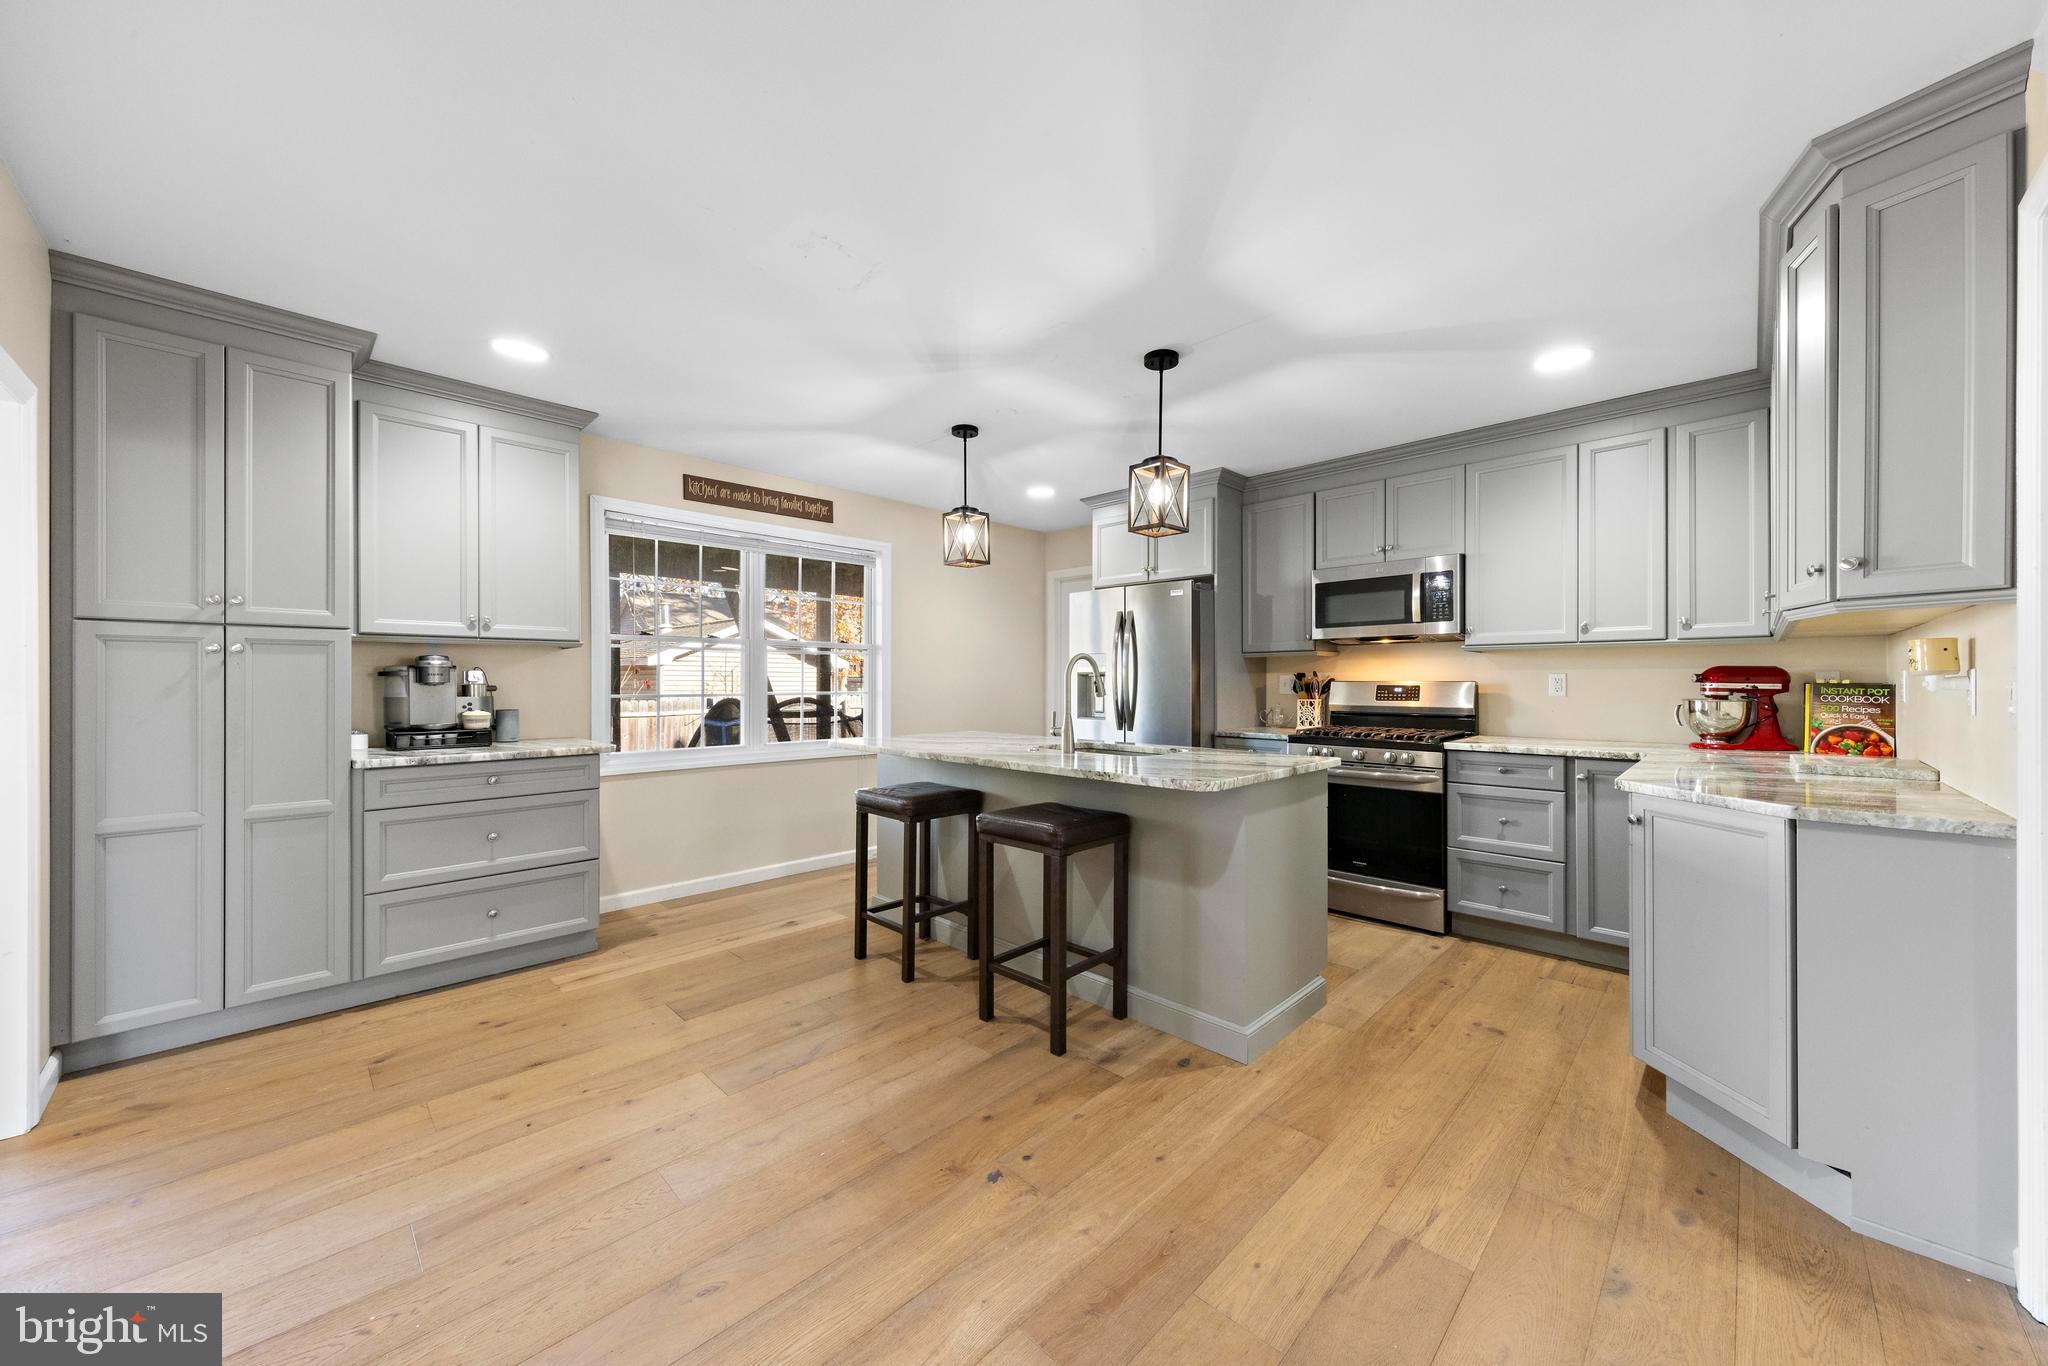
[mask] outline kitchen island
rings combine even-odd
[[[988,811],[1045,801],[1121,812],[1131,817],[1129,934],[1131,1018],[1241,1062],[1254,1060],[1322,1006],[1328,945],[1325,897],[1327,774],[1336,759],[1128,745],[1063,753],[1043,736],[964,732],[871,741],[837,740],[835,748],[878,756],[877,785],[927,781],[980,790]],[[999,846],[994,871],[997,948],[1009,948],[1040,936],[1041,860]],[[1075,857],[1069,870],[1070,934],[1075,943],[1102,946],[1109,942],[1110,854],[1103,849]],[[952,818],[934,824],[933,892],[949,899],[965,895],[969,822]],[[901,886],[901,843],[891,823],[880,821],[873,895],[886,900]],[[1106,1007],[1111,982],[1092,971],[1071,979],[1071,993]],[[937,936],[959,947],[966,936],[957,916],[933,921]]]

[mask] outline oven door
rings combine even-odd
[[[1346,768],[1330,772],[1328,794],[1329,909],[1442,932],[1444,925],[1445,848],[1443,780],[1440,770]]]
[[[1315,572],[1312,581],[1312,635],[1314,639],[1349,640],[1455,636],[1462,634],[1461,556],[1441,556],[1418,560],[1392,561],[1379,566]]]

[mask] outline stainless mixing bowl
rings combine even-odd
[[[1727,697],[1688,698],[1678,705],[1676,716],[1680,724],[1702,739],[1724,738],[1741,730],[1750,718],[1750,704],[1747,698]]]

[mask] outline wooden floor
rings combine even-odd
[[[235,1362],[1281,1362],[1614,1362],[2048,1363],[2048,1339],[2000,1287],[1856,1236],[1665,1117],[1656,1077],[1629,1058],[1623,978],[1510,950],[1333,920],[1329,1006],[1254,1067],[1238,1067],[1141,1026],[1078,1006],[1069,1057],[1048,1056],[1037,995],[1005,983],[995,1024],[976,1021],[968,963],[950,948],[927,949],[928,977],[905,987],[889,957],[849,961],[848,877],[835,871],[606,917],[599,953],[565,964],[279,1029],[65,1081],[42,1127],[0,1147],[0,1288],[223,1290],[227,1349]]]

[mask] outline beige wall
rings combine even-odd
[[[2017,799],[2017,719],[2010,706],[2017,659],[2017,606],[2009,602],[1965,609],[1900,633],[1888,641],[1887,676],[1900,685],[1898,700],[1901,754],[1939,767],[1946,782],[2002,810],[2015,812]],[[1912,638],[1957,637],[1963,666],[1978,668],[1978,712],[1972,717],[1965,692],[1928,692],[1917,678],[1905,674],[1907,644]]]
[[[1779,699],[1786,738],[1797,741],[1804,684],[1821,674],[1874,681],[1885,677],[1885,640],[1872,636],[1774,642],[1728,642],[1716,645],[1573,646],[1548,649],[1473,651],[1445,645],[1348,646],[1334,656],[1278,656],[1268,663],[1263,707],[1292,706],[1288,685],[1293,671],[1317,669],[1334,678],[1409,680],[1471,679],[1479,682],[1481,728],[1489,733],[1532,738],[1574,738],[1682,742],[1692,738],[1673,718],[1678,701],[1697,692],[1692,674],[1713,664],[1778,665],[1792,676],[1794,691]],[[1548,697],[1546,674],[1566,673],[1567,697]]]
[[[38,465],[35,476],[36,527],[48,527],[50,282],[47,245],[5,165],[0,165],[0,346],[36,386],[39,394]],[[34,727],[40,791],[48,792],[49,716],[48,691],[48,621],[45,613],[33,645],[40,684]],[[32,922],[42,974],[47,981],[48,869],[49,829],[46,803],[40,804],[35,844],[40,850],[38,888]],[[47,1055],[47,1010],[35,1009],[36,1057]],[[43,555],[37,603],[48,602],[47,555]]]
[[[773,486],[833,498],[837,507],[830,527],[794,519],[695,504],[698,511],[891,543],[890,688],[893,730],[899,734],[965,728],[1034,731],[1042,728],[1046,536],[998,524],[992,531],[992,564],[976,570],[949,569],[939,560],[939,511],[776,477]],[[873,761],[851,757],[609,777],[603,787],[603,893],[617,897],[851,850],[851,792],[872,777]],[[479,665],[490,672],[501,705],[519,707],[523,733],[530,738],[587,735],[591,727],[589,649],[470,642],[447,647],[458,666]],[[759,472],[596,436],[583,438],[583,492],[681,509],[684,471],[760,484]],[[409,659],[427,647],[422,642],[355,642],[354,725],[376,733],[376,668]]]
[[[1047,571],[1092,565],[1092,540],[1090,527],[1084,526],[1048,533],[1045,539],[1045,554]]]

